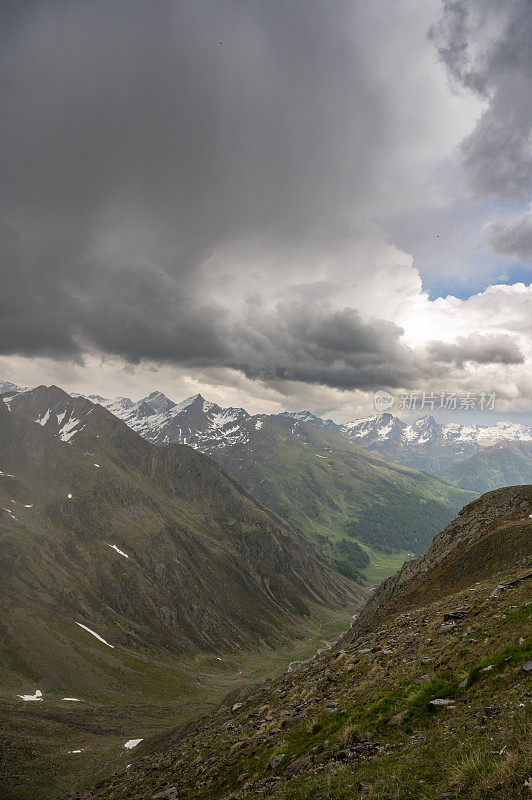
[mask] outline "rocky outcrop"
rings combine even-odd
[[[406,562],[401,570],[381,584],[364,607],[351,630],[350,637],[354,638],[387,613],[409,603],[415,591],[420,589],[428,581],[434,591],[435,572],[447,565],[451,567],[467,554],[474,569],[474,560],[469,551],[489,536],[511,524],[527,521],[532,513],[532,486],[528,485],[501,489],[488,493],[463,508],[457,519],[435,537],[432,545],[426,554],[415,560]],[[457,587],[448,581],[446,588],[448,594]],[[469,582],[473,577],[471,573],[467,577]],[[531,535],[528,529],[527,539]]]

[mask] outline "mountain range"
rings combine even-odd
[[[317,416],[308,411],[296,412],[283,412],[277,415],[299,423],[308,423],[341,434],[362,447],[399,464],[430,472],[442,470],[476,453],[482,448],[503,442],[532,441],[532,427],[517,422],[498,422],[491,426],[465,425],[456,423],[440,424],[430,415],[422,417],[409,424],[389,413],[382,413],[341,424]],[[156,391],[135,403],[130,398],[118,398],[111,400],[98,396],[89,396],[125,421],[147,439],[158,444],[177,442],[188,444],[205,452],[210,452],[229,445],[243,442],[248,436],[248,420],[253,419],[258,422],[269,415],[251,415],[243,408],[223,408],[206,400],[198,394],[176,404],[160,392]]]
[[[408,423],[389,413],[381,413],[340,424],[307,411],[287,411],[274,415],[251,415],[242,407],[222,407],[206,400],[198,394],[176,403],[157,390],[137,401],[124,396],[111,399],[98,395],[87,395],[88,399],[105,407],[148,440],[156,444],[183,443],[208,453],[232,444],[241,443],[248,437],[246,424],[251,418],[258,422],[268,416],[287,418],[299,423],[308,423],[342,434],[355,443],[396,463],[431,472],[441,471],[475,454],[483,448],[506,442],[532,442],[532,426],[516,422],[500,421],[492,425],[439,424],[430,414]],[[0,381],[0,394],[23,390],[12,383]]]
[[[501,422],[488,426],[437,423],[432,416],[425,416],[409,424],[386,412],[341,425],[306,411],[251,415],[244,408],[223,408],[197,395],[177,404],[158,391],[136,402],[124,397],[111,401],[101,397],[93,397],[149,440],[162,445],[178,440],[210,454],[249,491],[313,541],[325,553],[345,569],[368,569],[368,557],[373,565],[383,563],[382,550],[424,552],[434,536],[472,496],[453,494],[449,487],[480,493],[502,486],[532,482],[532,428],[521,423]],[[373,571],[374,577],[385,578],[385,565]],[[432,482],[421,476],[419,469],[433,474]],[[367,544],[375,550],[361,552],[360,544]]]
[[[483,448],[501,442],[532,441],[532,427],[520,423],[508,422],[499,422],[491,426],[465,425],[456,423],[440,424],[429,414],[408,424],[389,413],[383,413],[364,419],[355,421],[342,426],[343,432],[353,441],[398,463],[432,472],[444,469],[478,452]]]
[[[2,520],[6,535],[2,573],[6,584],[16,585],[30,569],[34,574],[38,565],[28,566],[37,556],[46,562],[46,572],[38,579],[38,594],[62,614],[71,611],[103,627],[114,626],[114,640],[191,651],[247,646],[252,639],[275,640],[280,626],[277,618],[310,613],[308,603],[347,605],[357,596],[357,587],[341,576],[307,544],[306,540],[241,489],[214,461],[191,448],[177,444],[162,449],[150,444],[105,409],[83,398],[74,398],[56,387],[38,387],[0,403]],[[26,553],[13,561],[6,556],[23,538],[27,543]],[[130,557],[117,558],[111,546],[115,545]]]
[[[243,407],[222,408],[197,394],[177,404],[158,390],[136,402],[124,396],[110,400],[95,394],[87,399],[104,407],[151,443],[163,446],[180,442],[210,455],[253,495],[311,541],[346,574],[353,576],[359,570],[378,582],[397,567],[397,559],[387,555],[392,551],[403,554],[424,552],[434,536],[474,495],[500,486],[532,482],[532,428],[518,423],[500,422],[491,426],[440,424],[428,415],[409,424],[386,412],[341,425],[305,411],[250,415]],[[67,439],[75,429],[45,417],[48,409],[43,407],[41,422]],[[434,473],[430,479],[419,470]]]
[[[245,424],[251,417],[243,408],[223,408],[207,401],[199,394],[189,398],[180,403],[175,403],[160,392],[155,391],[146,397],[134,403],[130,398],[122,397],[111,400],[95,395],[87,396],[90,400],[104,406],[112,413],[122,419],[132,428],[149,441],[159,445],[165,445],[176,442],[189,445],[206,453],[246,439]]]
[[[505,739],[508,748],[482,764],[487,797],[512,797],[510,783],[528,767],[520,741],[523,666],[530,657],[522,631],[528,617],[524,596],[530,565],[532,487],[503,488],[469,504],[429,545],[433,530],[479,490],[459,488],[432,476],[369,452],[332,426],[288,414],[251,416],[241,409],[220,409],[197,397],[179,407],[157,392],[135,407],[131,420],[167,418],[196,440],[193,445],[149,441],[99,402],[43,385],[32,390],[7,389],[0,402],[0,793],[10,800],[26,800],[34,795],[54,800],[75,784],[81,789],[130,764],[130,768],[91,791],[90,797],[134,800],[147,797],[244,798],[266,793],[280,799],[326,796],[339,800],[356,787],[371,799],[387,796],[380,775],[395,776],[397,796],[428,797],[470,794],[471,763],[487,740]],[[478,480],[490,468],[493,480],[503,480],[528,457],[528,442],[512,441],[483,448],[461,463],[468,466],[457,482]],[[372,593],[358,573],[377,552],[406,547],[426,554],[407,563]],[[443,742],[463,753],[465,766],[443,767]],[[446,724],[447,709],[453,710],[453,726]],[[190,723],[221,702],[217,711]],[[270,683],[256,685],[268,673]]]
[[[435,533],[451,520],[460,508],[474,496],[472,492],[451,486],[427,474],[390,462],[352,442],[342,432],[286,415],[250,415],[242,409],[223,409],[197,396],[176,405],[159,392],[154,393],[135,404],[124,398],[106,404],[107,410],[121,418],[142,436],[157,445],[167,446],[176,439],[210,455],[254,497],[281,517],[294,529],[306,537],[346,575],[356,577],[357,571],[375,566],[371,574],[378,581],[395,568],[384,563],[390,551],[415,554],[427,549]],[[66,442],[84,428],[84,419],[61,406],[48,407],[44,387],[6,400],[11,405],[20,407],[38,392],[38,402],[31,405],[31,417]],[[89,399],[101,407],[104,398],[93,396]],[[85,398],[74,398],[81,403]]]

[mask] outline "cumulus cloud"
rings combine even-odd
[[[380,383],[398,387],[411,376],[414,364],[413,354],[400,343],[401,329],[393,322],[375,319],[363,323],[358,312],[350,308],[332,310],[314,305],[311,314],[306,303],[281,304],[271,312],[262,313],[256,307],[244,321],[234,366],[242,370],[248,377],[259,378],[264,381],[297,381],[324,385],[344,389],[371,388]]]

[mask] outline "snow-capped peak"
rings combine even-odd
[[[139,402],[143,402],[148,406],[156,413],[161,413],[169,410],[175,406],[176,404],[160,391],[155,391]]]

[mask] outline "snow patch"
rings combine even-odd
[[[82,424],[82,421],[71,416],[68,421],[68,422],[64,424],[59,433],[59,435],[62,441],[67,442],[77,433],[83,429],[76,430],[77,427]]]
[[[33,701],[42,701],[42,691],[38,689],[37,689],[34,695],[16,695],[21,699],[26,702]]]
[[[78,698],[72,697],[63,697],[62,699],[63,701],[80,702]]]
[[[117,546],[113,544],[109,544],[107,545],[116,551],[116,552],[127,559],[129,559],[129,555],[124,552],[117,547]]]
[[[255,424],[255,428],[256,430],[260,430],[262,428],[263,424],[263,420],[258,420]]]
[[[379,429],[377,432],[379,439],[384,440],[388,438],[388,434],[389,434],[393,427],[393,421],[387,425]]]
[[[114,645],[108,643],[105,639],[95,632],[83,624],[78,622],[75,623],[82,628],[100,641],[109,647],[113,649],[114,649]]]
[[[141,738],[137,739],[132,739],[127,741],[123,746],[126,749],[132,749],[138,745],[139,743],[143,741],[143,740],[144,739]]]
[[[50,417],[51,411],[51,409],[48,409],[43,416],[34,421],[45,427]]]

